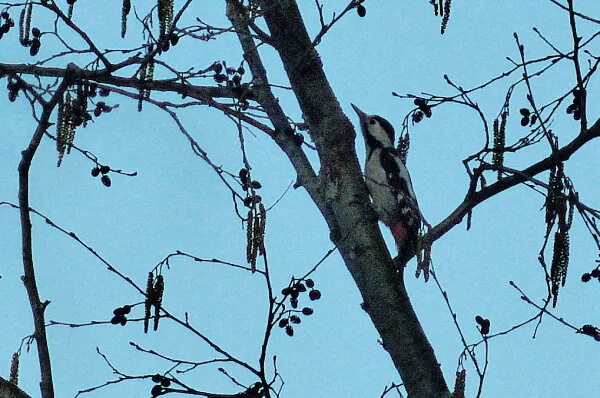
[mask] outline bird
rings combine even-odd
[[[366,184],[372,201],[373,207],[379,219],[390,229],[395,241],[399,255],[404,264],[416,253],[417,239],[421,223],[421,215],[409,172],[401,158],[400,153],[394,146],[395,132],[391,123],[381,116],[367,114],[355,105],[351,104],[359,119],[360,127],[365,143],[366,157],[364,175]]]

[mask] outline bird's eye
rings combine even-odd
[[[375,119],[371,119],[370,121],[369,119],[369,124],[374,125],[376,124],[376,120]]]

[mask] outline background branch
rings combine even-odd
[[[48,301],[42,302],[39,295],[35,274],[32,245],[32,228],[29,208],[29,171],[33,158],[46,130],[50,126],[49,119],[56,105],[62,100],[62,96],[70,84],[71,79],[67,76],[61,83],[50,101],[42,104],[43,110],[37,128],[32,137],[29,145],[22,153],[22,159],[19,165],[19,203],[21,222],[22,251],[24,274],[23,279],[29,298],[35,329],[34,336],[36,340],[41,377],[40,385],[42,398],[54,398],[54,388],[52,378],[52,372],[50,356],[46,334],[44,314]]]

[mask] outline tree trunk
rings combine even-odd
[[[388,351],[402,379],[411,398],[448,396],[449,392],[433,350],[423,331],[411,304],[404,285],[402,270],[397,270],[379,230],[377,219],[371,207],[368,195],[356,155],[354,139],[356,135],[352,125],[342,110],[323,71],[321,61],[308,35],[296,3],[292,0],[269,1],[263,0],[262,6],[273,43],[281,58],[291,84],[309,127],[309,133],[317,148],[321,164],[317,185],[305,186],[329,225],[332,240],[337,246],[364,300],[363,308],[367,311],[382,338],[384,348]]]

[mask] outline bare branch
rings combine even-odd
[[[524,182],[531,177],[548,170],[559,162],[568,160],[578,149],[588,142],[596,138],[600,137],[600,119],[594,125],[587,130],[581,133],[568,144],[557,150],[555,154],[549,156],[526,168],[519,173],[501,180],[478,191],[474,189],[470,189],[462,203],[445,219],[433,228],[430,233],[430,238],[432,242],[438,239],[455,226],[460,223],[465,215],[479,204],[497,194],[507,189]]]
[[[24,273],[23,281],[27,291],[34,321],[35,331],[34,335],[37,345],[41,376],[40,389],[43,398],[54,398],[54,391],[50,355],[46,335],[44,313],[49,301],[41,302],[37,286],[33,259],[32,240],[32,229],[29,206],[29,170],[38,147],[46,130],[50,126],[49,119],[54,109],[71,82],[71,78],[67,76],[63,80],[55,93],[49,101],[42,104],[43,110],[37,127],[28,146],[22,153],[22,158],[18,168],[19,174],[19,204],[21,220],[22,250]],[[72,63],[67,69],[72,70]]]
[[[309,192],[313,192],[316,184],[316,176],[304,152],[294,141],[293,130],[280,104],[271,91],[266,71],[248,27],[248,16],[244,6],[240,4],[238,0],[227,0],[227,15],[234,27],[244,51],[244,57],[248,63],[253,77],[253,84],[257,93],[257,99],[269,117],[275,128],[275,133],[271,136],[279,146],[287,155],[298,174],[298,181],[296,186],[304,186]]]

